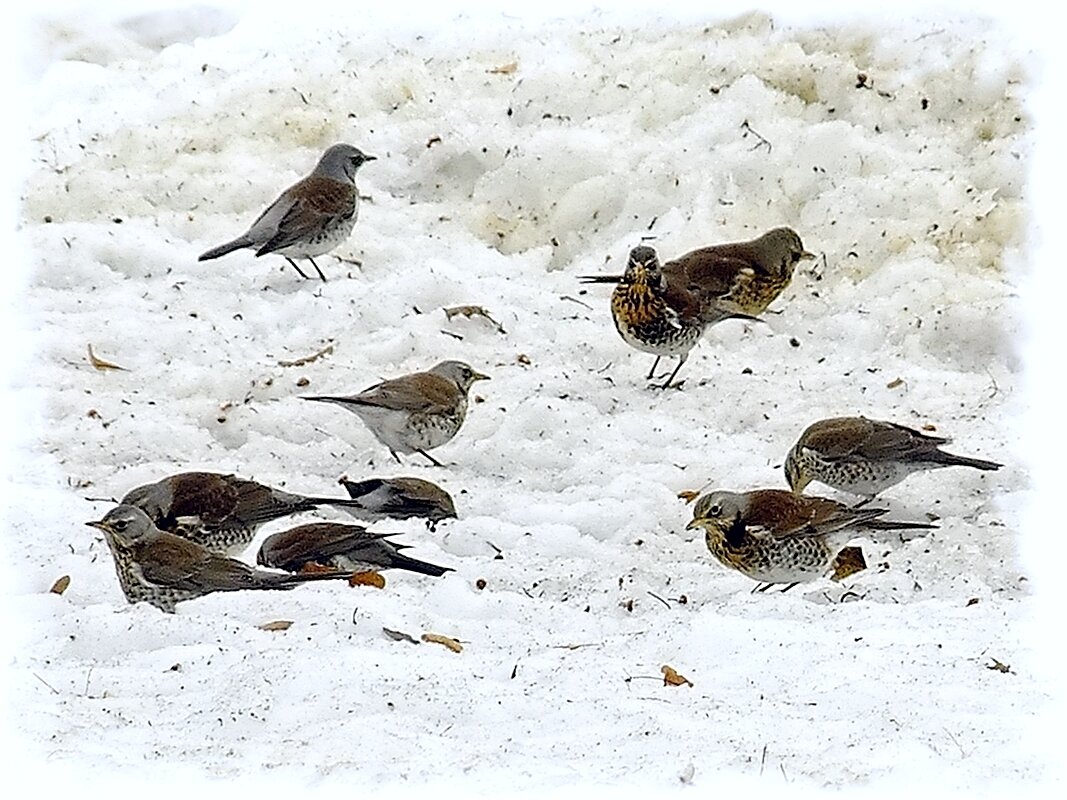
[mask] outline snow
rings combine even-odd
[[[354,8],[323,16],[200,6],[185,11],[40,18],[31,30],[29,142],[15,244],[28,264],[9,371],[14,420],[7,523],[9,613],[20,625],[9,671],[14,734],[29,757],[89,785],[238,778],[251,787],[435,787],[492,793],[602,786],[637,792],[734,785],[747,791],[925,788],[961,792],[1031,789],[1054,776],[1052,746],[1034,724],[1050,717],[1058,689],[1040,640],[1034,586],[1035,485],[1024,413],[1039,401],[1022,367],[1035,323],[1019,298],[1033,288],[1028,173],[1034,157],[1033,55],[993,23],[972,19],[790,21],[760,13],[728,17],[594,11],[559,19],[480,12],[437,25],[442,11],[369,23]],[[338,493],[337,478],[410,474],[436,481],[454,495],[460,518],[429,532],[417,519],[373,526],[402,532],[413,556],[457,569],[442,579],[388,573],[386,590],[312,585],[286,593],[215,595],[183,604],[174,616],[124,602],[104,540],[86,526],[131,487],[192,468],[229,471],[305,494]],[[912,477],[882,498],[897,520],[939,516],[935,533],[888,546],[861,539],[870,568],[840,585],[825,581],[785,593],[750,594],[751,582],[722,568],[690,532],[682,489],[785,487],[780,462],[803,427],[821,417],[855,413],[938,430],[961,453],[1005,462],[996,474],[951,468]],[[625,345],[611,326],[607,288],[579,285],[576,275],[617,270],[645,236],[664,259],[702,245],[752,237],[776,225],[792,225],[820,261],[799,271],[762,325],[728,321],[708,332],[681,371],[682,391],[652,391],[644,379],[652,358]],[[340,140],[379,157],[357,175],[364,202],[350,242],[318,260],[329,282],[303,281],[281,258],[242,252],[199,264],[197,254],[240,233],[268,202]],[[299,400],[301,394],[347,394],[451,357],[493,376],[475,387],[467,422],[453,442],[433,452],[447,468],[396,464],[352,414]],[[388,639],[382,628],[458,637],[464,652]],[[506,332],[477,317],[446,319],[443,307],[482,304]],[[86,345],[126,370],[98,372],[87,362]],[[694,686],[663,686],[661,665],[677,668]],[[333,353],[300,367],[279,366],[332,345]],[[256,628],[278,618],[295,623],[284,633]],[[47,591],[61,574],[72,578],[61,597]]]

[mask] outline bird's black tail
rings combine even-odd
[[[577,276],[579,281],[582,283],[611,283],[616,284],[622,281],[622,275],[583,275],[581,276]]]
[[[994,471],[1004,466],[999,463],[985,460],[957,455],[938,450],[933,455],[930,460],[938,464],[946,466],[965,466],[974,468],[985,471]]]

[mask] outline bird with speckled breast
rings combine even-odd
[[[850,541],[871,531],[926,530],[936,528],[931,524],[880,520],[888,508],[852,508],[831,499],[795,495],[786,490],[762,489],[742,493],[723,490],[710,492],[697,500],[688,529],[702,529],[705,533],[705,543],[711,553],[720,563],[764,585],[761,591],[774,584],[787,584],[785,591],[798,583],[814,581],[826,575],[832,568],[836,557]]]

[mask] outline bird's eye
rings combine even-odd
[[[124,530],[128,527],[128,522],[125,520],[118,520],[112,523],[112,527],[116,530],[120,532]]]
[[[716,504],[709,507],[709,514],[713,516],[719,516],[721,512],[721,507]]]

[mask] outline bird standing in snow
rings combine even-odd
[[[832,570],[835,559],[848,542],[865,532],[913,529],[930,529],[937,527],[929,524],[879,520],[889,509],[857,509],[829,499],[799,496],[784,490],[764,489],[742,493],[720,490],[709,493],[698,499],[688,529],[703,529],[708,550],[724,565],[766,585],[786,583],[786,590],[798,583],[816,580]]]
[[[776,228],[751,241],[718,245],[695,250],[661,266],[654,250],[646,245],[631,250],[625,273],[621,276],[601,275],[579,276],[584,283],[616,283],[612,296],[612,315],[620,335],[630,346],[657,356],[648,377],[652,378],[661,356],[678,356],[679,363],[661,388],[668,388],[706,328],[722,320],[732,318],[754,318],[765,310],[791,280],[796,263],[815,256],[805,250],[799,236],[789,228]]]
[[[446,444],[456,435],[466,416],[469,389],[475,381],[490,379],[487,375],[476,372],[467,364],[456,361],[443,361],[425,372],[415,373],[381,382],[355,395],[347,396],[315,396],[302,399],[336,404],[356,414],[399,463],[399,453],[419,453],[436,466],[444,466],[425,451]]]
[[[357,218],[359,198],[354,176],[361,165],[376,158],[348,144],[338,144],[327,149],[311,173],[285,190],[253,223],[247,231],[236,239],[211,249],[199,256],[199,261],[211,260],[242,248],[254,248],[257,256],[276,252],[286,258],[302,277],[308,278],[293,259],[306,259],[311,262],[321,279],[327,280],[313,257],[327,253],[345,241],[350,235]]]
[[[335,572],[292,575],[258,570],[234,559],[212,553],[199,544],[158,529],[143,511],[133,506],[119,505],[107,513],[102,520],[85,523],[103,532],[112,554],[121,587],[129,603],[147,602],[165,612],[173,614],[177,603],[219,591],[256,590],[286,590],[309,581],[348,578],[349,572]]]
[[[950,466],[965,466],[987,471],[999,469],[1002,465],[995,462],[951,454],[940,449],[950,439],[932,436],[898,424],[861,417],[843,417],[820,420],[809,426],[789,452],[784,465],[787,482],[795,493],[800,494],[811,481],[817,481],[833,488],[863,496],[869,501],[886,489],[898,483],[915,472]]]
[[[428,528],[433,529],[438,521],[457,517],[453,500],[449,493],[432,482],[412,477],[372,478],[356,482],[343,478],[339,481],[356,504],[345,508],[355,517],[371,522],[388,519],[426,518]]]

